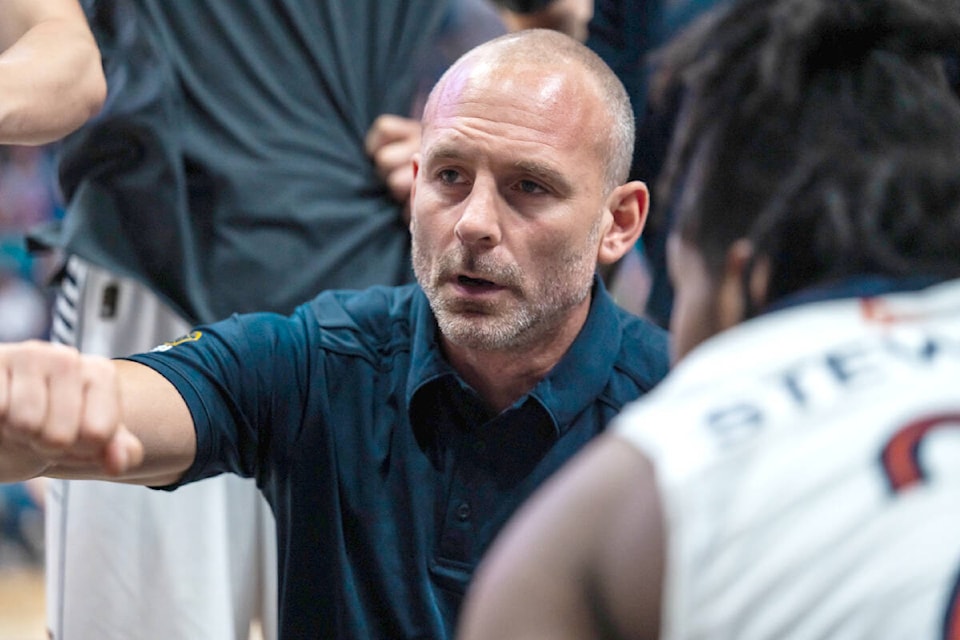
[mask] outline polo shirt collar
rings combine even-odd
[[[586,408],[595,403],[609,382],[611,372],[620,350],[622,338],[621,312],[607,291],[601,279],[595,275],[590,311],[584,325],[574,342],[558,363],[538,385],[529,394],[540,401],[553,420],[558,436],[562,434]]]
[[[549,416],[559,437],[589,405],[594,403],[605,387],[619,352],[622,338],[621,313],[599,277],[595,275],[589,312],[583,327],[571,346],[554,368],[525,396],[512,406],[517,408],[530,398],[538,402]],[[444,356],[438,338],[438,325],[423,291],[418,288],[411,309],[412,342],[410,375],[407,382],[406,395],[408,409],[414,406],[413,397],[427,385],[446,375],[459,377]]]

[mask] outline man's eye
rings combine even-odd
[[[441,182],[448,184],[454,184],[458,181],[459,177],[459,173],[452,169],[444,169],[439,171],[437,175]]]
[[[525,193],[530,194],[540,193],[545,192],[545,189],[539,184],[533,181],[529,180],[521,180],[518,184],[519,189]]]

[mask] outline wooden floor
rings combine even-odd
[[[47,636],[45,631],[43,577],[42,568],[0,568],[0,640],[46,640]]]

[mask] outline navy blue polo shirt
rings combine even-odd
[[[179,484],[227,472],[255,478],[276,514],[279,551],[280,634],[282,638],[451,638],[464,591],[480,556],[515,509],[539,484],[607,425],[625,404],[648,391],[668,372],[667,335],[654,325],[620,310],[597,279],[589,316],[577,339],[556,367],[528,394],[497,416],[446,362],[437,339],[437,323],[419,286],[325,292],[287,317],[267,313],[240,315],[202,328],[178,344],[132,358],[157,370],[178,388],[194,417],[198,439],[196,459]]]

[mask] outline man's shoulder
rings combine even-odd
[[[376,286],[360,290],[329,290],[321,293],[306,305],[319,331],[321,345],[326,349],[350,354],[382,357],[398,350],[409,350],[413,332],[413,320],[422,304],[426,304],[425,298],[416,284],[400,286]]]
[[[617,369],[638,381],[643,388],[648,389],[652,387],[666,376],[669,370],[670,359],[669,354],[669,335],[667,331],[647,319],[625,312],[621,313],[622,337],[621,347],[616,364]]]

